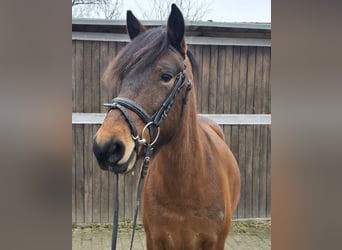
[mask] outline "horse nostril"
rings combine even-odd
[[[120,141],[113,141],[110,146],[108,152],[108,162],[112,164],[116,164],[119,160],[121,160],[124,154],[125,149],[124,144]]]
[[[96,139],[94,139],[93,146],[93,151],[100,166],[100,167],[105,169],[108,168],[108,164],[114,165],[121,160],[124,155],[125,151],[125,147],[123,143],[121,141],[117,140],[111,140],[106,143],[101,145],[97,143]]]

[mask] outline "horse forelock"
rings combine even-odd
[[[166,50],[168,46],[168,42],[167,35],[165,28],[160,27],[150,29],[142,33],[125,46],[108,66],[104,74],[103,80],[109,85],[115,84],[119,84],[126,75],[133,70],[136,72],[143,72],[145,69],[147,67],[154,64],[159,56]]]
[[[167,36],[167,32],[165,27],[159,27],[157,28],[152,28],[142,33],[125,46],[111,62],[108,66],[103,76],[103,80],[107,85],[119,87],[122,80],[127,74],[133,70],[136,72],[143,72],[149,66],[154,64],[157,60],[160,55],[167,49],[169,45],[169,41]],[[196,77],[198,69],[197,64],[193,55],[188,49],[187,54],[191,64]]]

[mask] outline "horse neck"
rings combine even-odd
[[[183,192],[187,190],[186,185],[190,185],[189,178],[196,178],[196,175],[201,173],[202,164],[198,164],[201,160],[202,155],[200,152],[203,150],[199,140],[198,132],[199,128],[198,127],[196,107],[195,94],[191,92],[188,102],[185,107],[184,114],[176,135],[169,143],[163,146],[157,154],[156,159],[155,169],[162,180],[161,182],[164,187],[169,188],[176,192],[177,192],[177,187],[181,187]]]

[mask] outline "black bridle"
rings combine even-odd
[[[174,85],[169,92],[166,98],[158,110],[151,116],[138,104],[129,99],[121,97],[114,98],[110,103],[104,104],[104,106],[109,107],[109,111],[113,109],[119,109],[129,126],[132,134],[133,141],[134,139],[136,156],[138,157],[139,149],[140,144],[144,147],[144,158],[143,165],[141,169],[137,192],[136,207],[134,216],[132,237],[131,242],[130,249],[132,249],[136,224],[137,217],[140,205],[140,198],[145,175],[146,176],[148,167],[153,151],[153,146],[159,137],[160,129],[160,125],[165,119],[170,111],[175,100],[180,91],[186,84],[186,64],[184,60],[183,66],[184,65],[183,71],[177,74]],[[112,240],[112,250],[116,249],[116,245],[118,224],[118,174],[113,167],[111,170],[116,174],[116,182],[117,180],[114,214],[114,218]],[[128,109],[135,113],[145,124],[140,136],[139,136],[134,122],[127,110]],[[192,81],[188,78],[188,82],[182,102],[181,117],[182,119],[184,108],[187,102],[188,95],[192,87]],[[150,139],[148,143],[144,136],[146,129],[149,130]],[[176,49],[172,48],[170,49],[174,50]]]

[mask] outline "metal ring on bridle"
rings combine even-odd
[[[142,131],[141,137],[143,138],[141,139],[144,139],[144,135],[146,128],[147,128],[152,125],[154,125],[154,122],[152,121],[150,122],[148,122],[145,126]],[[157,141],[157,140],[159,136],[160,132],[160,128],[158,125],[157,129],[157,133],[153,141],[148,144],[151,146]]]
[[[154,125],[154,123],[155,122],[151,121],[147,123],[144,127],[141,134],[141,138],[138,134],[135,138],[132,134],[132,136],[133,140],[137,140],[140,145],[146,145],[147,143],[146,144],[146,139],[144,138],[144,134],[146,130],[149,126]],[[160,132],[160,127],[157,127],[157,133],[153,141],[150,143],[149,144],[151,147],[156,142],[159,136]]]

